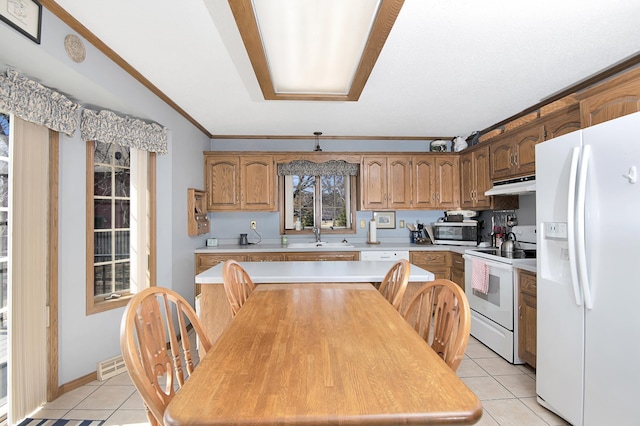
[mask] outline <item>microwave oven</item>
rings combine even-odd
[[[433,224],[434,244],[443,244],[462,245],[477,246],[479,239],[479,231],[478,222],[475,220],[465,220],[460,222],[437,222]]]

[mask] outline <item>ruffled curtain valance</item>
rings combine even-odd
[[[277,166],[278,175],[296,175],[319,176],[342,175],[356,176],[358,173],[359,165],[356,163],[350,163],[340,160],[333,160],[325,162],[317,163],[306,160],[296,160],[289,163],[279,163]]]
[[[96,111],[85,109],[82,113],[81,123],[80,126],[82,139],[86,141],[94,140],[105,143],[114,143],[122,146],[133,147],[137,149],[162,154],[167,154],[167,129],[155,123],[147,123],[142,120],[119,116],[113,112],[106,110]]]
[[[15,70],[7,69],[6,74],[0,76],[0,110],[14,114],[24,120],[45,126],[55,131],[62,132],[70,136],[75,132],[79,123],[78,105],[60,93],[46,87],[39,83],[19,74]]]

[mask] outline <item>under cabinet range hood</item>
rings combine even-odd
[[[528,176],[500,181],[495,181],[492,188],[484,193],[486,196],[503,195],[515,195],[535,193],[536,187],[535,176]]]

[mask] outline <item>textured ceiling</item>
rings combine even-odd
[[[636,0],[539,0],[535,2],[515,2],[511,0],[406,0],[358,102],[288,101],[264,101],[262,95],[226,0],[110,0],[56,0],[60,5],[171,99],[212,135],[310,135],[319,130],[326,136],[454,136],[484,129],[517,113],[564,89],[640,52],[640,2]]]

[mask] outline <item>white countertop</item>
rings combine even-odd
[[[310,248],[292,248],[276,243],[266,243],[242,245],[234,244],[224,244],[213,247],[202,247],[195,250],[194,253],[232,253],[255,252],[325,252],[339,251],[343,252],[358,251],[397,251],[401,250],[416,251],[451,251],[462,254],[470,246],[448,245],[431,245],[412,244],[408,242],[383,242],[379,244],[356,243],[352,243],[353,247],[343,247],[337,248],[333,247],[321,248],[316,247]]]
[[[281,262],[238,262],[245,269],[255,284],[266,283],[298,283],[321,282],[381,282],[388,271],[395,262],[391,261],[285,261]],[[222,270],[223,262],[195,276],[195,282],[199,284],[222,284]],[[417,266],[411,264],[409,282],[423,282],[432,281],[436,278],[432,273]]]

